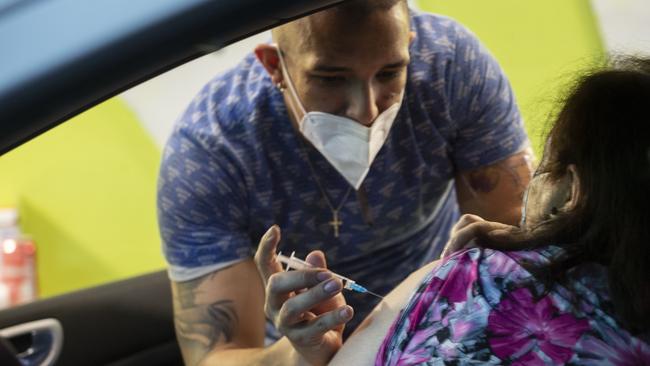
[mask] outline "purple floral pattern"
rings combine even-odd
[[[596,337],[590,334],[583,338],[576,346],[577,355],[580,355],[584,365],[595,366],[616,365],[625,366],[646,365],[650,364],[650,346],[636,338],[632,337],[627,333],[623,332],[619,332],[605,324],[599,324],[597,327],[600,334],[604,334],[606,337]]]
[[[452,364],[517,365],[650,365],[650,346],[621,328],[607,309],[612,309],[606,283],[606,268],[591,264],[579,267],[569,273],[569,284],[565,287],[557,285],[546,291],[520,264],[524,259],[528,264],[545,265],[551,257],[562,254],[562,250],[554,245],[539,250],[520,252],[502,252],[485,249],[472,249],[458,253],[444,260],[432,270],[412,296],[406,308],[392,326],[377,355],[376,365]]]
[[[572,354],[572,349],[581,334],[589,329],[588,321],[584,319],[577,320],[572,314],[558,314],[558,310],[549,297],[545,297],[535,302],[529,289],[524,287],[509,293],[489,315],[487,328],[489,345],[496,356],[504,360],[516,360],[524,357],[535,363],[543,363],[535,351],[539,350],[549,357],[554,364],[561,364],[569,360]]]

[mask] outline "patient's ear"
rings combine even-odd
[[[575,164],[569,164],[567,168],[567,176],[569,180],[569,193],[566,204],[564,206],[564,211],[571,211],[577,206],[581,191],[580,185],[580,181]]]

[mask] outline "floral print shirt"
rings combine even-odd
[[[564,252],[559,247],[550,246],[530,251],[506,252],[476,248],[460,252],[442,261],[425,278],[389,331],[376,358],[376,365],[575,365],[650,365],[650,346],[621,328],[614,317],[608,291],[606,268],[595,264],[585,264],[569,271],[566,283],[545,289],[521,264],[543,265]]]

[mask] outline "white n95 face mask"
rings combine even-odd
[[[298,123],[300,131],[303,135],[354,188],[358,190],[366,176],[374,159],[383,145],[388,135],[402,103],[403,93],[397,102],[377,116],[371,127],[367,127],[352,119],[328,113],[315,111],[306,112],[298,96],[287,70],[280,49],[278,53],[283,72],[286,77],[288,87],[303,116]]]

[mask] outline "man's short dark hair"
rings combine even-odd
[[[386,10],[390,9],[396,5],[400,4],[405,7],[409,6],[408,5],[406,0],[349,0],[343,2],[339,5],[332,8],[332,10],[337,11],[343,11],[351,13],[360,14],[366,14],[378,10]]]
[[[388,11],[392,9],[396,6],[403,6],[405,14],[408,14],[408,5],[406,0],[347,0],[338,5],[327,9],[322,12],[313,14],[307,17],[301,18],[277,28],[273,29],[273,36],[275,40],[285,52],[291,52],[295,49],[304,49],[309,42],[311,37],[311,30],[307,19],[310,17],[317,17],[325,14],[343,18],[352,23],[357,24],[363,21],[370,15],[378,11]],[[294,27],[300,28],[299,32]],[[298,38],[294,35],[300,35]],[[288,40],[292,38],[292,42]]]

